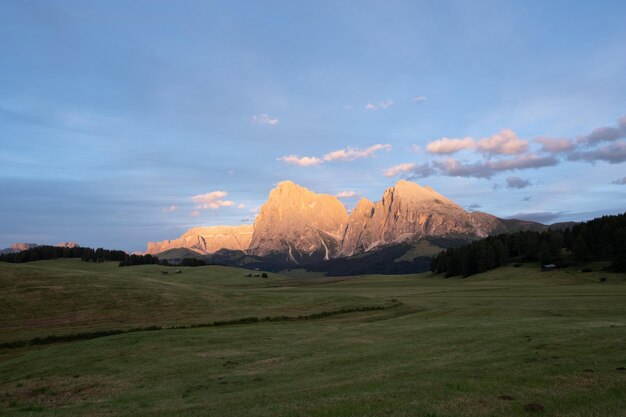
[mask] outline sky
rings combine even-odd
[[[626,212],[626,2],[620,1],[262,1],[56,1],[0,0],[0,248],[15,242],[55,243],[74,240],[82,245],[141,251],[147,242],[175,238],[192,226],[251,223],[275,183],[289,179],[316,192],[338,195],[350,210],[362,196],[377,202],[386,188],[403,178],[429,186],[468,209],[549,223]]]

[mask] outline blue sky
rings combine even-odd
[[[504,217],[514,216],[544,221],[581,220],[626,210],[626,93],[626,3],[619,1],[564,1],[316,2],[16,1],[0,1],[0,248],[17,241],[48,243],[71,240],[87,245],[136,250],[145,249],[145,241],[174,238],[191,226],[249,223],[277,181],[289,179],[322,193],[353,195],[342,200],[352,208],[360,195],[378,201],[384,189],[404,177],[429,186],[466,207]]]

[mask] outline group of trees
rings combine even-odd
[[[43,260],[49,260],[61,258],[79,258],[83,261],[88,262],[99,262],[112,261],[119,262],[119,266],[129,266],[151,264],[156,264],[164,266],[171,266],[167,260],[161,260],[157,257],[149,254],[143,255],[129,254],[121,250],[112,250],[100,248],[94,249],[93,248],[81,247],[37,246],[23,251],[3,254],[0,255],[0,262],[22,263]],[[183,258],[178,266],[204,266],[209,264],[202,260],[191,258]]]
[[[562,230],[549,230],[541,232],[525,231],[488,237],[461,247],[448,249],[435,256],[431,262],[431,272],[444,273],[446,277],[458,275],[467,276],[489,270],[506,264],[511,260],[518,262],[527,262],[538,261],[542,264],[561,264],[566,261],[577,263],[584,263],[590,261],[610,261],[612,269],[616,271],[626,271],[626,213],[619,215],[602,217]]]
[[[29,249],[17,252],[1,254],[0,257],[0,261],[4,262],[19,263],[43,260],[47,260],[61,258],[81,258],[87,248],[79,247],[42,246],[38,246]]]

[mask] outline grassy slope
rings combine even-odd
[[[186,325],[253,316],[297,315],[340,308],[369,305],[371,300],[363,297],[301,291],[294,293],[290,290],[292,285],[299,285],[297,280],[271,273],[267,279],[243,276],[251,271],[236,268],[213,266],[194,268],[165,268],[152,265],[119,268],[115,262],[98,264],[82,262],[74,258],[21,264],[0,263],[0,292],[3,296],[0,302],[0,343],[37,337],[103,330],[125,329],[155,325],[164,326]],[[160,270],[167,270],[171,273],[162,277]],[[173,274],[174,269],[182,269],[182,274]]]
[[[538,414],[524,410],[524,405],[535,401],[546,407],[542,415],[569,416],[625,416],[626,371],[617,371],[626,364],[626,276],[598,273],[580,274],[573,271],[541,273],[527,267],[505,268],[463,280],[415,276],[375,276],[336,280],[293,280],[278,276],[264,287],[245,280],[237,270],[184,272],[197,292],[242,292],[243,296],[226,298],[223,309],[245,308],[250,299],[256,300],[257,312],[269,308],[280,309],[282,297],[316,305],[315,300],[334,300],[334,304],[361,302],[372,304],[395,298],[404,302],[401,307],[383,311],[348,314],[315,321],[269,323],[213,328],[136,333],[43,347],[5,351],[0,357],[0,415],[32,415],[235,416],[518,416]],[[135,273],[129,268],[122,293],[147,279],[143,271]],[[57,280],[52,268],[59,267],[59,278],[76,265],[58,263],[40,264]],[[166,285],[145,271],[163,297],[178,288]],[[597,283],[601,276],[609,277],[606,283]],[[498,399],[502,395],[511,395],[513,400]],[[40,314],[52,307],[39,306]],[[184,303],[194,302],[191,294]]]

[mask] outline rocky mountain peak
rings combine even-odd
[[[334,255],[337,248],[336,238],[341,235],[341,227],[347,219],[347,212],[345,207],[336,197],[326,194],[317,194],[290,181],[282,181],[270,192],[268,201],[262,206],[255,221],[253,235],[249,250],[253,254],[263,256],[271,254],[284,253],[291,259],[295,261],[320,253],[325,259]]]
[[[412,203],[429,203],[433,202],[456,207],[461,208],[460,206],[437,192],[428,186],[423,187],[414,182],[404,180],[400,180],[393,186],[385,190],[382,200],[391,200],[400,198],[404,201]]]

